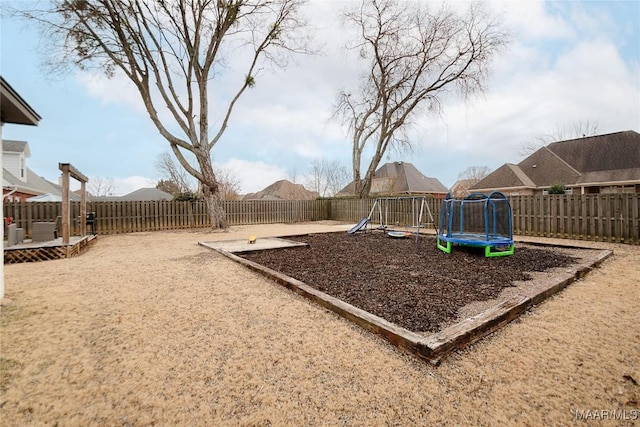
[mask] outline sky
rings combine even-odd
[[[493,170],[504,164],[522,161],[522,148],[543,135],[571,128],[578,122],[596,124],[599,135],[627,130],[640,131],[640,1],[627,1],[487,1],[484,5],[500,15],[511,36],[511,44],[492,64],[486,92],[467,100],[452,96],[443,99],[441,113],[421,113],[408,133],[413,150],[389,152],[381,162],[402,161],[411,162],[425,175],[439,179],[446,187],[451,187],[467,167],[486,166]],[[113,180],[113,195],[122,195],[143,187],[153,187],[161,175],[155,163],[161,154],[171,149],[154,127],[136,93],[124,78],[112,78],[77,70],[61,76],[46,67],[46,47],[36,26],[2,15],[0,34],[0,75],[43,117],[38,127],[5,125],[2,138],[28,141],[31,153],[26,166],[45,178],[56,183],[59,177],[58,162],[70,163],[91,179]],[[256,85],[241,97],[225,135],[212,150],[214,165],[229,172],[240,184],[240,193],[256,192],[283,178],[304,185],[313,160],[336,162],[351,170],[351,145],[348,132],[331,116],[338,92],[356,86],[360,69],[353,52],[343,49],[350,35],[339,13],[356,2],[311,0],[303,9],[314,29],[314,43],[321,53],[297,57],[284,69],[264,68],[256,78]],[[213,83],[211,121],[216,122],[235,82],[232,77],[247,74],[240,67],[236,73],[224,73]],[[230,71],[242,61],[230,58]]]

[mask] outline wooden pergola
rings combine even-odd
[[[86,184],[89,179],[69,163],[59,163],[59,168],[62,172],[62,205],[61,220],[63,245],[69,245],[70,239],[70,193],[70,176],[81,182],[80,221],[80,233],[81,237],[86,236],[86,217],[87,213],[86,204]]]

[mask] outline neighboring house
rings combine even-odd
[[[61,201],[62,187],[47,180],[37,174],[27,167],[27,160],[30,156],[29,144],[26,141],[2,140],[3,162],[3,199],[10,201]],[[80,200],[80,197],[74,194],[70,194],[71,200]]]
[[[120,196],[91,196],[89,200],[99,202],[110,201],[159,201],[166,200],[170,201],[174,199],[173,195],[164,191],[151,187],[146,188],[141,188],[130,193]]]
[[[122,196],[95,196],[88,194],[87,196],[87,200],[90,201],[102,202],[107,201],[120,201]]]
[[[451,187],[449,191],[454,198],[459,199],[463,199],[474,191],[469,189],[480,180],[476,179],[463,179],[455,182],[453,186]]]
[[[307,190],[302,184],[295,184],[287,180],[279,180],[260,191],[256,193],[251,193],[244,196],[242,200],[313,200],[319,197],[318,193]]]
[[[517,164],[505,164],[471,187],[469,190],[483,192],[500,191],[508,195],[520,195],[545,194],[551,186],[562,184],[569,192],[575,194],[616,193],[623,192],[640,193],[640,134],[632,130],[608,134],[581,138],[553,143],[541,148]]]
[[[26,183],[27,179],[26,166],[26,159],[31,156],[30,150],[27,141],[2,140],[3,162],[3,169],[8,171],[13,176]]]
[[[383,165],[375,171],[372,181],[370,195],[430,195],[436,198],[444,198],[449,191],[438,179],[425,176],[411,163],[405,162],[391,162]],[[352,196],[355,194],[353,181],[337,194],[337,196]]]
[[[30,197],[43,194],[45,192],[27,183],[27,173],[26,160],[31,154],[27,141],[2,140],[3,164],[3,200],[23,201]]]
[[[155,201],[166,200],[170,201],[174,199],[173,195],[167,192],[158,189],[156,188],[151,187],[147,188],[141,188],[132,192],[117,198],[117,200],[126,201]]]

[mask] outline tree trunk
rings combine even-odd
[[[226,218],[226,214],[222,207],[221,200],[218,193],[213,192],[209,191],[205,191],[205,199],[207,206],[212,228],[214,230],[228,230],[229,226]]]
[[[376,170],[382,158],[382,154],[377,154],[373,156],[373,157],[365,174],[364,178],[356,181],[355,193],[358,198],[363,199],[368,198],[370,194],[372,183],[373,178]]]
[[[372,183],[371,178],[367,176],[365,179],[361,180],[360,183],[360,189],[358,193],[356,193],[359,199],[364,199],[369,197],[370,192]]]
[[[199,163],[203,178],[201,182],[204,198],[206,202],[210,219],[212,230],[220,230],[227,231],[229,227],[227,222],[226,215],[222,207],[220,195],[220,187],[216,178],[208,151],[205,148],[195,152],[198,163]]]
[[[361,160],[362,150],[358,148],[360,144],[356,137],[354,137],[353,146],[353,156],[352,163],[354,179],[354,195],[360,199],[364,199],[368,197],[371,187],[371,178],[368,171],[363,179],[361,176],[361,166],[360,168]]]

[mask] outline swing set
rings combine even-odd
[[[420,229],[432,224],[437,234],[437,248],[449,255],[454,245],[484,247],[485,257],[513,256],[514,250],[512,215],[511,206],[506,196],[499,192],[493,192],[488,195],[480,193],[474,193],[461,200],[454,199],[449,193],[442,203],[439,228],[436,228],[435,222],[425,196],[377,198],[368,215],[347,232],[352,235],[360,231],[366,232],[371,229],[381,230],[390,237],[403,238],[415,235],[418,243]],[[423,223],[423,219],[428,219],[428,223]],[[406,231],[399,231],[403,226]]]
[[[366,231],[369,229],[380,230],[386,233],[389,237],[402,238],[414,235],[418,241],[420,229],[424,229],[431,224],[435,229],[435,222],[425,196],[408,196],[403,197],[385,197],[375,199],[374,203],[369,213],[368,217],[364,218],[348,232],[352,234],[358,231]],[[427,222],[423,222],[424,218]],[[404,232],[400,230],[404,228]]]

